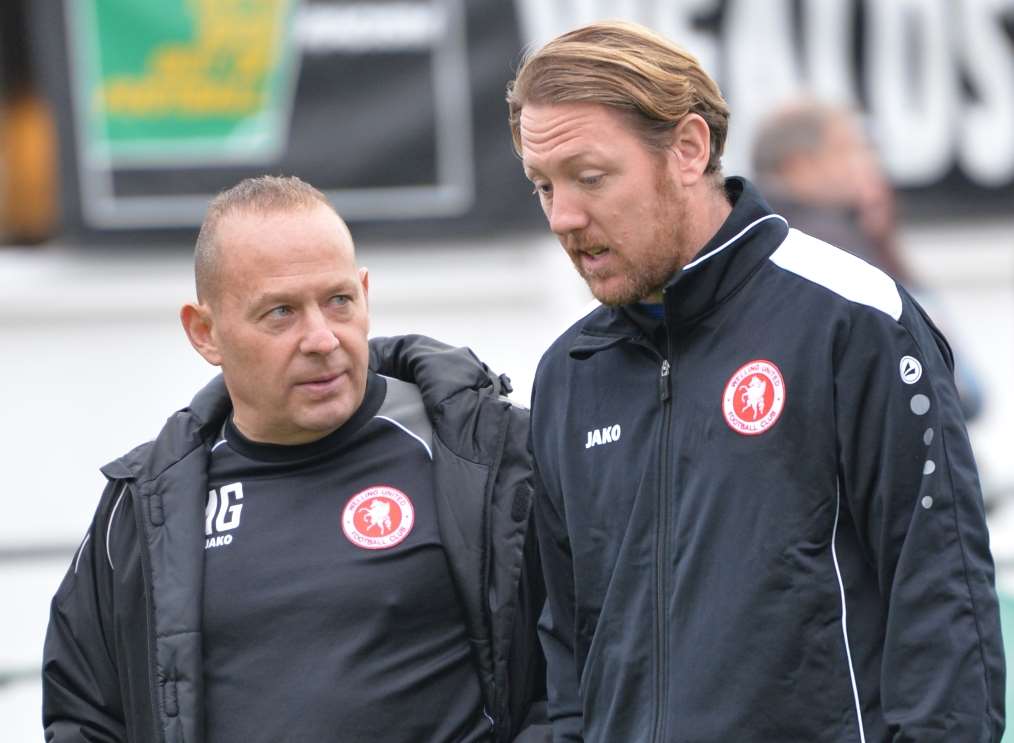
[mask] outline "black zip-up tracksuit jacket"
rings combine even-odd
[[[952,380],[952,358],[946,342],[910,296],[877,268],[788,227],[742,178],[726,181],[735,209],[718,233],[664,290],[664,321],[652,320],[635,307],[598,308],[565,332],[544,355],[536,375],[531,433],[537,471],[536,518],[550,608],[541,625],[549,670],[549,704],[557,741],[709,743],[975,743],[1000,740],[1003,727],[1004,663],[993,569],[978,478]]]
[[[204,516],[209,448],[232,407],[220,376],[200,392],[188,408],[173,415],[157,438],[102,468],[108,482],[90,529],[53,601],[44,653],[43,714],[47,742],[201,743],[204,739],[201,613],[203,584]],[[526,411],[503,398],[505,379],[494,376],[466,349],[454,349],[418,336],[371,341],[371,369],[418,384],[433,427],[434,497],[451,575],[462,604],[486,710],[494,722],[493,740],[548,741],[548,729],[544,724],[544,666],[536,634],[536,621],[545,599],[534,541],[529,532],[532,488]]]

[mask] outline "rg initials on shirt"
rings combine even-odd
[[[592,448],[593,446],[615,442],[619,440],[621,436],[621,428],[619,424],[614,425],[592,430],[587,432],[587,440],[585,448]]]
[[[235,502],[243,499],[243,484],[238,482],[223,486],[219,490],[213,489],[209,490],[206,508],[205,535],[210,537],[214,534],[234,530],[239,526],[243,504]],[[232,541],[231,535],[226,535],[207,540],[206,547],[225,545]]]

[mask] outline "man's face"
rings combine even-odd
[[[805,203],[834,207],[854,208],[862,203],[867,192],[879,186],[882,180],[875,152],[868,142],[856,119],[843,114],[828,118],[824,125],[819,146],[811,151],[804,151],[790,157],[784,167],[785,179],[793,195]]]
[[[367,281],[365,271],[357,271],[351,238],[340,219],[327,206],[315,204],[309,207],[263,213],[241,210],[224,216],[215,237],[220,252],[218,294],[209,302],[211,351],[204,358],[221,366],[234,406],[234,422],[247,437],[262,442],[293,444],[315,440],[337,429],[351,417],[364,399],[368,361]]]
[[[525,176],[533,182],[549,224],[594,296],[604,304],[615,305],[645,300],[660,301],[661,289],[690,256],[687,223],[688,194],[673,176],[669,166],[670,154],[647,147],[621,114],[606,106],[592,103],[528,104],[521,110],[520,129]]]

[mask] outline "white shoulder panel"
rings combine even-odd
[[[375,417],[392,424],[414,439],[424,447],[429,458],[433,459],[432,449],[433,431],[418,387],[414,384],[390,377],[385,377],[387,388],[385,398]]]
[[[851,301],[875,308],[887,314],[897,321],[902,316],[902,301],[895,281],[879,269],[849,253],[792,228],[781,245],[769,258],[781,268],[822,286]]]

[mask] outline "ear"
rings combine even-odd
[[[367,267],[362,267],[358,269],[359,279],[363,290],[366,309],[366,322],[367,334],[369,331],[369,275]]]
[[[204,304],[187,303],[181,308],[180,317],[183,328],[191,344],[200,355],[209,363],[215,366],[220,366],[222,362],[222,357],[214,337],[213,328],[213,316],[210,308]]]
[[[690,186],[700,181],[706,171],[710,155],[710,127],[699,114],[689,113],[683,117],[672,131],[670,149],[675,157],[676,176],[684,186]]]
[[[369,277],[368,270],[365,266],[358,269],[359,279],[364,291],[364,295],[368,298],[369,290]]]

